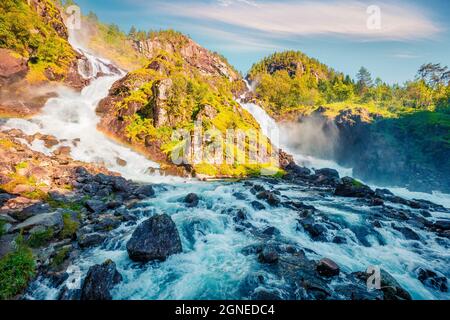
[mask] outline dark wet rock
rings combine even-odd
[[[234,209],[233,216],[233,221],[238,224],[241,224],[248,219],[247,214],[247,213],[244,208],[239,208],[235,210]]]
[[[246,276],[240,284],[239,287],[239,291],[242,296],[247,297],[248,297],[254,293],[257,288],[258,288],[265,284],[265,275],[259,272],[252,272]]]
[[[308,233],[313,240],[320,241],[326,241],[327,230],[326,227],[321,224],[315,222],[314,219],[310,218],[306,218],[298,221],[302,227]]]
[[[380,271],[380,284],[381,288],[380,288],[384,295],[384,300],[412,300],[411,295],[403,288],[400,285],[395,279],[394,277],[384,270],[382,268]],[[357,278],[361,279],[362,281],[367,282],[371,274],[364,272],[357,272],[352,274]]]
[[[123,205],[123,201],[112,200],[114,201],[110,201],[106,203],[108,211],[109,210],[113,210],[118,208],[122,206]]]
[[[144,199],[155,196],[155,192],[152,186],[150,185],[144,185],[137,188],[134,193],[137,197],[141,199]]]
[[[382,206],[384,205],[384,201],[382,199],[378,198],[374,198],[370,200],[370,205],[373,206]]]
[[[1,236],[0,239],[0,259],[7,254],[14,250],[15,246],[15,242],[16,235],[10,234],[6,234],[8,235]]]
[[[99,245],[103,243],[107,237],[107,235],[95,232],[96,233],[91,233],[79,235],[77,238],[78,244],[79,244],[81,248],[86,248],[95,246]]]
[[[259,185],[254,185],[250,190],[251,193],[256,195],[257,194],[266,190],[265,189],[263,186]]]
[[[431,270],[422,268],[419,268],[417,271],[418,280],[420,281],[426,286],[435,290],[436,290],[443,292],[448,292],[447,278],[443,275],[439,275],[435,272]]]
[[[7,193],[2,193],[0,189],[0,207],[9,200],[13,198],[14,196]]]
[[[253,201],[252,200],[251,205],[256,211],[262,210],[265,210],[266,208],[261,202],[257,201]]]
[[[376,189],[375,191],[375,195],[381,198],[383,198],[385,196],[394,196],[394,195],[390,190],[386,189]]]
[[[13,232],[21,230],[25,230],[26,231],[31,229],[37,226],[42,226],[48,228],[52,228],[56,232],[60,231],[63,227],[63,210],[59,210],[49,213],[45,213],[34,216],[15,226],[10,230]]]
[[[37,203],[18,211],[14,211],[9,213],[10,216],[19,221],[24,221],[29,218],[38,214],[47,213],[51,210],[51,206],[46,203]]]
[[[445,230],[450,230],[450,220],[436,220],[438,221],[434,222],[433,227],[436,230],[442,230],[447,231]]]
[[[253,244],[255,245],[250,245],[243,248],[241,251],[242,254],[248,256],[248,255],[252,255],[257,254],[262,252],[264,245],[262,244]]]
[[[333,179],[339,179],[340,177],[338,171],[334,169],[326,168],[321,169],[315,170],[315,174],[318,175],[322,175],[328,178]]]
[[[91,183],[89,184],[85,184],[83,187],[83,191],[88,194],[91,195],[96,195],[98,192],[100,187],[99,186],[97,183]]]
[[[380,211],[384,217],[388,217],[392,219],[401,221],[405,221],[410,219],[410,212],[407,210],[399,209],[395,209],[391,207],[385,206]]]
[[[113,287],[121,282],[122,278],[121,274],[117,271],[115,263],[110,260],[108,260],[103,263],[104,264],[92,266],[89,270],[85,279],[82,286],[81,293],[81,300],[113,300],[110,292]]]
[[[335,191],[335,195],[345,197],[356,197],[361,198],[370,197],[375,194],[373,190],[369,187],[354,179],[349,177],[344,177],[337,186]]]
[[[280,200],[273,192],[267,191],[263,191],[259,193],[258,193],[256,197],[260,200],[265,200],[269,205],[273,206],[277,206],[279,205],[281,201]]]
[[[92,213],[99,214],[103,212],[108,208],[107,204],[100,200],[89,200],[85,202],[85,206],[88,210],[88,211]]]
[[[130,192],[130,190],[131,188],[129,183],[125,178],[121,177],[114,177],[114,179],[112,182],[112,186],[114,191],[121,192]]]
[[[183,201],[186,205],[186,206],[191,208],[193,207],[197,207],[199,202],[199,198],[197,194],[193,193],[190,193],[185,197]]]
[[[261,263],[272,264],[279,262],[278,261],[279,257],[278,253],[274,247],[270,245],[266,246],[265,246],[260,254],[259,253],[258,259]]]
[[[287,166],[286,165],[285,170],[288,172],[298,176],[308,176],[311,174],[311,170],[307,168],[303,167],[301,167],[292,162]]]
[[[178,231],[175,224],[169,216],[165,214],[161,215],[154,216],[140,224],[133,233],[131,238],[127,244],[127,249],[129,256],[133,261],[142,262],[147,262],[153,260],[165,261],[170,255],[182,252],[182,246]]]
[[[384,239],[381,234],[377,231],[366,226],[361,225],[357,225],[355,226],[351,226],[350,228],[351,230],[355,235],[361,244],[367,247],[371,247],[371,243],[369,241],[369,237],[372,236],[375,238],[380,245],[385,245],[386,243]]]
[[[53,287],[58,287],[62,285],[69,277],[69,275],[68,273],[63,271],[64,272],[51,272],[47,273],[49,279]]]
[[[347,243],[347,239],[345,237],[341,236],[338,235],[333,238],[332,242],[338,244],[345,244]]]
[[[398,226],[394,224],[392,228],[398,231],[408,240],[420,240],[420,236],[415,232],[411,229],[407,227]]]
[[[330,259],[326,258],[322,258],[318,263],[317,266],[317,270],[320,275],[326,277],[331,277],[338,276],[340,272],[340,268],[339,267],[335,262]]]
[[[233,192],[233,195],[236,199],[241,200],[246,200],[247,198],[247,196],[243,193],[239,192],[235,192],[234,194]]]
[[[276,236],[280,235],[280,231],[276,228],[272,226],[266,228],[262,231],[262,235],[265,236],[270,236],[268,237]]]
[[[115,229],[119,227],[121,223],[122,222],[118,219],[114,217],[109,216],[107,217],[102,217],[99,222],[94,225],[94,230],[97,231],[110,231]]]
[[[339,285],[335,287],[335,292],[345,300],[353,300],[357,301],[368,300],[383,300],[384,298],[383,291],[379,290],[368,291],[366,286],[363,284],[350,284],[348,285]]]
[[[334,186],[338,184],[339,182],[339,174],[336,170],[327,168],[323,168],[325,169],[320,169],[315,171],[315,174],[311,177],[314,182],[321,185],[327,185]]]
[[[425,210],[420,210],[419,212],[423,217],[428,218],[432,217],[431,213],[429,211]]]
[[[380,221],[378,220],[374,220],[372,223],[372,225],[376,228],[382,228],[382,225]]]
[[[255,291],[250,297],[251,300],[262,301],[274,301],[283,300],[283,296],[280,296],[280,292],[276,290],[269,290],[262,288],[255,290]]]

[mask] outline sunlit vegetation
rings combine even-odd
[[[360,108],[366,109],[371,113],[386,117],[393,117],[418,111],[449,111],[450,92],[448,81],[450,77],[448,69],[437,64],[427,64],[422,66],[418,73],[417,78],[402,85],[388,85],[378,78],[373,80],[371,74],[366,68],[362,67],[354,80],[350,77],[337,72],[300,52],[289,51],[281,53],[276,53],[253,66],[249,74],[250,79],[256,82],[256,94],[265,106],[272,114],[281,115],[287,112],[296,111],[300,113],[308,113],[314,110],[319,106],[324,106],[330,116],[334,116],[342,110]]]
[[[0,3],[0,48],[6,48],[11,50],[17,55],[28,59],[29,63],[30,71],[27,77],[30,82],[40,82],[52,78],[51,80],[63,80],[67,75],[69,67],[75,57],[75,53],[65,38],[56,31],[58,29],[65,30],[63,24],[59,17],[59,12],[54,2],[50,0],[45,0],[47,18],[45,19],[39,16],[37,12],[30,7],[26,0],[2,0]]]
[[[16,240],[16,249],[12,252],[9,253],[0,260],[0,300],[4,300],[11,299],[22,292],[26,287],[35,274],[36,270],[35,260],[31,251],[24,241],[21,235]]]
[[[117,112],[125,112],[131,108],[139,111],[123,118],[127,124],[125,134],[130,141],[137,144],[152,141],[160,143],[162,151],[168,155],[177,150],[183,150],[184,143],[183,138],[179,141],[172,139],[172,132],[177,129],[183,129],[193,135],[194,123],[206,108],[213,114],[202,118],[202,128],[203,132],[214,129],[218,131],[224,138],[228,129],[242,130],[244,132],[251,129],[258,130],[259,126],[249,113],[243,110],[234,99],[232,92],[234,86],[226,77],[210,76],[201,73],[196,69],[185,63],[179,52],[170,53],[162,50],[144,67],[128,74],[127,82],[131,87],[140,84],[138,89],[128,93],[116,106]],[[246,160],[234,165],[224,164],[199,163],[193,166],[196,173],[211,176],[245,176],[255,174],[261,170],[261,165],[246,165]],[[164,102],[164,109],[167,115],[167,122],[163,125],[157,125],[153,123],[157,100],[155,88],[164,81],[169,81],[167,96]],[[187,38],[179,33],[171,31],[161,32],[149,35],[153,37],[160,37],[166,41],[177,42]],[[236,147],[224,139],[220,142],[223,150]],[[245,145],[248,151],[248,140]],[[158,68],[148,67],[158,65]]]
[[[114,24],[108,24],[102,23],[94,13],[90,12],[88,15],[83,17],[83,23],[86,30],[89,30],[89,40],[88,45],[91,50],[101,56],[111,60],[121,68],[125,70],[131,71],[143,66],[146,62],[146,58],[134,49],[132,39],[129,38],[127,34],[120,30],[118,26]]]

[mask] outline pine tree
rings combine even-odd
[[[133,39],[134,40],[136,39],[137,31],[136,27],[133,25],[130,30],[128,34],[129,38]]]
[[[373,86],[373,82],[372,77],[370,73],[365,67],[361,67],[359,71],[356,76],[357,80],[357,87],[359,92],[362,93],[366,91]]]

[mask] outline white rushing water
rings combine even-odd
[[[292,155],[298,165],[313,169],[329,168],[337,170],[341,177],[348,176],[353,177],[353,169],[343,167],[331,160],[321,159],[308,155],[303,154],[289,147],[289,141],[295,140],[288,128],[281,127],[263,108],[256,104],[252,103],[244,103],[239,100],[241,106],[251,114],[259,124],[263,133],[271,140],[274,145]],[[412,192],[405,188],[394,186],[383,187],[388,188],[396,195],[410,200],[415,199],[424,199],[444,206],[450,209],[450,194],[445,194],[438,191],[432,193],[416,192]],[[253,87],[245,80],[248,90],[252,91]],[[371,187],[375,188],[377,187],[371,184]]]
[[[244,103],[240,100],[238,100],[241,106],[252,115],[259,124],[261,128],[262,133],[267,136],[276,147],[280,148],[293,156],[297,164],[311,169],[330,168],[337,170],[341,176],[352,176],[352,168],[345,168],[330,160],[319,159],[312,156],[299,153],[288,146],[288,141],[296,138],[292,137],[290,132],[279,126],[279,124],[262,108],[258,105],[253,103]],[[252,87],[246,80],[247,89],[251,91]]]
[[[336,198],[281,182],[275,185],[258,180],[265,188],[280,192],[280,198],[298,201],[314,206],[341,228],[329,230],[331,238],[339,234],[347,240],[346,244],[313,241],[298,225],[298,211],[281,206],[257,211],[250,204],[257,198],[243,182],[221,182],[203,183],[194,181],[188,184],[175,180],[175,184],[155,186],[157,197],[143,201],[132,213],[142,221],[153,215],[165,213],[171,216],[179,229],[184,253],[171,256],[167,261],[160,263],[136,264],[127,257],[126,244],[137,225],[124,224],[109,234],[113,237],[99,247],[83,251],[80,256],[68,270],[71,279],[82,279],[92,265],[102,263],[107,259],[113,259],[125,280],[112,291],[114,299],[238,299],[243,297],[240,286],[251,272],[262,272],[266,278],[265,287],[283,290],[286,280],[277,278],[262,269],[256,255],[246,256],[241,251],[247,246],[262,242],[261,238],[249,231],[238,231],[232,215],[226,212],[231,207],[245,210],[253,230],[263,230],[267,227],[275,227],[279,232],[275,240],[296,245],[301,248],[310,249],[307,257],[315,259],[327,257],[337,262],[345,272],[362,271],[372,265],[378,265],[390,273],[417,299],[442,299],[449,298],[447,294],[437,292],[423,286],[414,273],[417,267],[425,267],[442,272],[449,276],[448,264],[450,255],[438,242],[435,234],[412,227],[421,238],[423,242],[406,240],[387,224],[378,230],[386,243],[381,245],[372,235],[368,235],[369,246],[361,244],[355,235],[355,228],[362,227],[374,230],[365,217],[373,208],[361,204],[352,199]],[[108,74],[94,80],[80,94],[64,88],[59,91],[59,97],[50,99],[40,114],[31,120],[11,119],[2,128],[19,128],[29,134],[40,133],[53,135],[62,141],[60,145],[48,149],[36,141],[31,147],[47,153],[62,145],[71,146],[71,156],[77,160],[100,163],[128,178],[140,181],[157,182],[168,180],[148,173],[148,167],[159,167],[141,155],[108,139],[95,128],[99,120],[95,112],[98,102],[106,96],[110,87],[121,75]],[[258,121],[264,133],[283,149],[283,140],[276,137],[280,135],[278,125],[263,109],[254,104],[241,104]],[[72,43],[84,52],[92,66],[84,76],[92,79],[99,73],[106,74],[108,62],[91,55],[72,39]],[[342,175],[351,175],[350,171],[335,164],[294,153],[297,162],[313,168],[328,167],[336,168]],[[54,299],[58,298],[58,291],[42,282],[37,281],[29,298]],[[182,200],[190,192],[198,194],[201,198],[198,208],[186,208]],[[117,164],[117,159],[125,160],[127,164],[123,167]],[[432,212],[433,218],[441,217],[441,213]],[[421,197],[416,194],[410,196]]]
[[[31,146],[35,150],[49,154],[61,146],[69,146],[71,150],[70,154],[72,158],[77,160],[104,165],[109,169],[119,173],[129,179],[146,182],[160,182],[176,179],[171,177],[164,177],[157,174],[149,174],[149,168],[159,168],[158,164],[149,160],[140,154],[111,140],[97,130],[97,124],[100,120],[95,111],[100,100],[107,96],[109,90],[113,83],[122,77],[123,73],[117,75],[117,70],[112,70],[108,67],[112,63],[91,54],[77,43],[74,37],[70,37],[71,44],[87,58],[88,67],[83,69],[89,70],[82,75],[86,78],[91,79],[91,83],[80,92],[76,92],[67,88],[58,89],[58,97],[49,99],[40,114],[28,120],[22,119],[10,119],[2,126],[2,130],[14,128],[20,129],[30,135],[37,133],[52,135],[62,142],[50,148],[45,147],[43,141],[35,140]],[[126,164],[119,165],[120,160],[125,160]]]
[[[248,276],[255,273],[264,275],[266,282],[260,286],[269,289],[285,290],[285,279],[275,277],[258,262],[257,255],[243,255],[243,248],[265,241],[250,231],[238,231],[232,214],[226,212],[231,208],[242,209],[247,213],[247,221],[254,229],[263,230],[268,227],[275,227],[280,233],[273,240],[292,244],[312,251],[307,254],[310,259],[332,258],[345,273],[366,270],[368,266],[378,266],[387,271],[416,299],[449,299],[449,294],[434,291],[422,285],[415,275],[415,270],[420,267],[441,271],[449,277],[448,263],[450,259],[450,253],[436,242],[434,234],[413,228],[423,238],[422,242],[406,240],[387,223],[383,228],[377,229],[386,243],[380,244],[372,234],[367,237],[370,246],[361,245],[354,233],[359,228],[371,228],[366,219],[373,208],[357,203],[352,199],[328,197],[324,198],[314,191],[303,191],[302,188],[282,183],[273,187],[285,197],[312,205],[326,214],[329,219],[342,227],[329,230],[331,237],[338,235],[346,238],[347,244],[312,241],[308,234],[298,228],[298,211],[283,207],[273,207],[262,210],[255,210],[250,203],[255,197],[243,183],[203,183],[198,182],[187,185],[183,184],[157,188],[158,197],[144,201],[131,213],[139,217],[139,223],[156,214],[168,213],[176,224],[182,241],[183,253],[171,256],[163,263],[156,262],[144,264],[134,263],[129,259],[126,249],[126,244],[136,226],[123,226],[112,232],[113,238],[100,247],[84,251],[70,271],[70,279],[83,278],[92,265],[102,263],[107,259],[113,259],[125,280],[112,291],[114,299],[237,299],[243,298],[242,286]],[[39,283],[32,297],[37,298],[56,299],[58,291]],[[202,197],[198,207],[187,209],[182,200],[186,194],[194,191]],[[269,189],[274,186],[257,181]],[[245,198],[235,198],[236,191]]]

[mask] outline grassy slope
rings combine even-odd
[[[116,103],[116,112],[126,114],[129,107],[139,105],[139,112],[125,116],[127,138],[133,143],[137,145],[144,143],[144,138],[161,142],[161,150],[168,155],[174,150],[183,146],[184,141],[173,141],[171,137],[173,130],[183,128],[193,133],[195,117],[204,109],[206,105],[211,107],[218,113],[214,118],[203,120],[203,131],[216,128],[225,137],[227,129],[258,130],[259,126],[253,118],[235,102],[232,92],[236,84],[223,77],[202,74],[200,71],[186,63],[178,51],[173,54],[161,51],[149,62],[149,66],[155,63],[163,65],[164,72],[157,71],[147,67],[139,69],[129,74],[127,78],[128,86],[134,88],[138,82],[136,90],[129,92]],[[242,163],[231,165],[211,165],[207,163],[201,163],[194,166],[195,173],[213,176],[244,176],[258,173],[262,165],[253,165]],[[168,114],[170,124],[156,128],[153,124],[154,97],[153,85],[159,81],[170,78],[173,82],[165,108]],[[160,32],[158,39],[168,40],[178,43],[183,39],[164,39],[173,36],[180,37],[180,35],[169,32]],[[222,145],[223,149],[233,148],[237,154],[237,149],[223,141]],[[247,142],[246,149],[250,148]],[[180,48],[184,45],[181,43]],[[270,166],[266,164],[262,166]]]
[[[48,80],[47,73],[50,69],[58,80],[62,80],[67,76],[69,67],[75,58],[75,53],[65,38],[58,34],[55,28],[61,27],[61,19],[59,14],[59,10],[53,1],[49,0],[45,0],[49,22],[45,21],[29,6],[25,0],[2,0],[0,3],[0,47],[10,49],[15,55],[29,59],[30,72],[27,76],[27,80],[31,83],[38,83]]]

